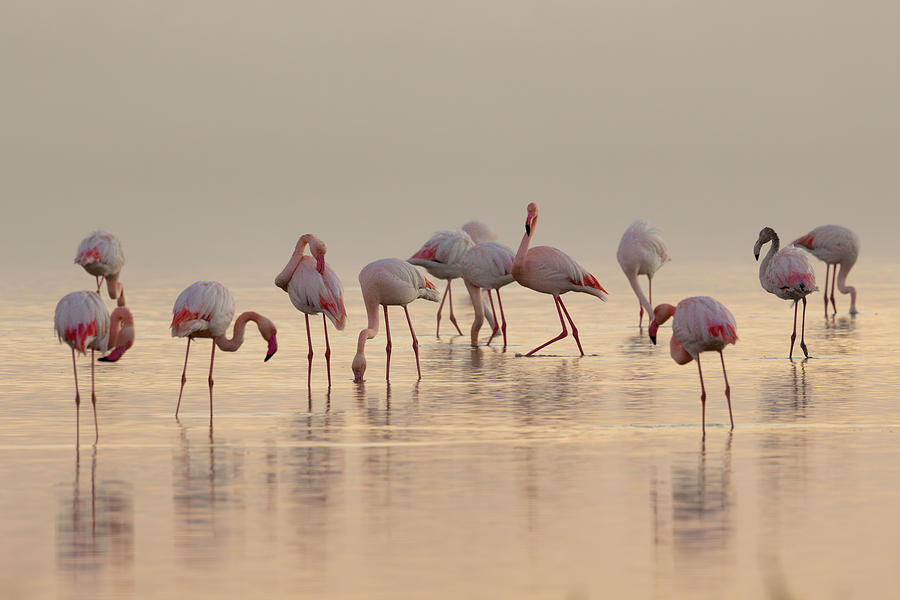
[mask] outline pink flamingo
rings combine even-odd
[[[802,299],[803,311],[800,347],[808,359],[809,355],[805,342],[805,326],[806,296],[817,290],[814,272],[804,253],[790,246],[779,250],[780,240],[773,228],[765,227],[760,232],[759,237],[754,247],[754,255],[758,261],[762,245],[771,241],[770,249],[760,264],[759,277],[761,284],[764,289],[780,298],[794,301],[794,323],[789,355],[791,359],[795,340],[798,304]]]
[[[533,290],[553,295],[562,327],[561,334],[530,351],[525,356],[530,356],[546,346],[568,335],[563,315],[565,313],[581,355],[584,355],[576,327],[561,299],[560,295],[572,291],[588,293],[606,301],[608,292],[599,284],[596,278],[565,253],[553,247],[541,246],[528,249],[535,231],[538,214],[538,205],[531,202],[527,208],[525,232],[513,262],[513,276],[518,283]]]
[[[851,295],[850,315],[854,315],[858,313],[856,306],[856,288],[851,286],[846,286],[846,277],[857,260],[860,245],[858,236],[852,231],[844,227],[836,225],[824,225],[814,229],[791,244],[802,247],[826,263],[826,279],[824,289],[825,317],[828,317],[828,305],[829,297],[828,292],[829,270],[831,268],[831,301],[833,309],[837,313],[834,295],[835,275],[837,275],[837,285],[840,292]],[[840,274],[836,272],[840,264]]]
[[[309,316],[322,313],[326,345],[325,354],[329,386],[331,385],[330,362],[331,349],[328,337],[326,317],[331,320],[337,330],[344,330],[347,315],[343,297],[343,289],[340,280],[336,274],[325,262],[326,245],[313,234],[305,234],[299,238],[292,256],[287,264],[275,279],[275,285],[288,293],[291,301],[296,308],[305,314],[308,348],[308,386],[311,386],[311,373],[313,353],[309,321]],[[312,256],[305,256],[304,252],[308,244]]]
[[[186,378],[186,369],[191,340],[195,338],[211,338],[213,342],[208,380],[209,388],[210,424],[212,424],[213,400],[213,366],[216,346],[227,352],[235,352],[244,342],[244,331],[248,321],[255,321],[261,335],[269,344],[264,361],[268,361],[277,352],[276,327],[271,320],[255,312],[245,312],[239,315],[235,322],[232,337],[228,339],[225,333],[234,316],[235,310],[235,303],[233,295],[223,284],[213,281],[199,281],[192,284],[182,291],[174,304],[171,331],[172,337],[187,337],[188,341],[175,416],[177,419]]]
[[[59,341],[68,344],[72,350],[72,358],[76,392],[76,445],[80,440],[79,415],[80,403],[75,352],[86,354],[86,349],[91,349],[91,397],[95,428],[95,444],[99,438],[97,422],[95,384],[94,379],[94,354],[97,350],[104,352],[109,348],[114,348],[112,355],[116,354],[115,360],[132,345],[134,338],[133,321],[130,311],[123,306],[117,307],[110,316],[97,292],[80,291],[67,294],[57,303],[54,319],[54,325]]]
[[[355,383],[361,383],[366,370],[365,347],[366,341],[373,338],[377,335],[379,324],[378,305],[383,307],[387,340],[386,349],[387,358],[386,367],[386,380],[389,380],[391,350],[392,346],[387,309],[388,305],[401,305],[404,309],[412,338],[412,345],[416,358],[418,378],[422,379],[419,361],[418,342],[413,329],[407,307],[409,303],[418,298],[438,302],[439,294],[436,287],[416,269],[405,261],[394,258],[387,258],[372,262],[361,270],[359,278],[368,320],[367,328],[359,332],[357,353],[352,362]]]
[[[484,307],[481,290],[486,290],[491,306],[491,310],[493,314],[493,300],[490,290],[496,290],[501,315],[502,325],[494,320],[492,333],[487,342],[488,347],[498,330],[502,330],[504,350],[507,345],[507,328],[500,295],[500,288],[514,281],[512,271],[514,255],[511,249],[497,242],[490,241],[478,243],[471,247],[463,256],[458,263],[475,311],[475,317],[470,331],[472,347],[478,347],[478,334],[484,319]]]
[[[119,279],[120,272],[125,262],[125,258],[120,240],[116,235],[104,230],[97,230],[81,241],[74,262],[80,265],[90,274],[95,276],[98,294],[105,278],[109,297],[117,300],[123,293],[123,287]]]
[[[705,351],[717,351],[720,355],[725,383],[725,393],[728,405],[731,431],[734,427],[730,395],[730,389],[722,351],[729,344],[734,344],[738,339],[735,320],[731,312],[722,304],[709,296],[697,296],[684,299],[675,306],[664,304],[657,306],[652,313],[653,319],[649,327],[649,335],[652,342],[656,345],[658,327],[674,315],[675,319],[672,326],[673,333],[670,343],[670,354],[677,364],[685,364],[694,359],[697,363],[701,386],[702,422],[702,435],[705,440],[705,409],[706,395],[699,355]]]
[[[457,262],[474,243],[470,236],[462,230],[443,230],[435,233],[413,256],[408,259],[409,263],[423,267],[434,277],[447,280],[447,286],[437,312],[436,338],[439,337],[439,330],[442,310],[445,300],[449,300],[450,320],[461,336],[462,334],[453,311],[451,286],[452,280],[461,276]]]
[[[643,314],[646,309],[648,315],[648,319],[652,319],[652,279],[655,273],[669,258],[666,245],[657,228],[651,227],[643,220],[638,220],[628,227],[622,236],[617,253],[617,259],[639,301],[639,327],[642,326]],[[646,275],[648,279],[649,300],[644,294],[638,281],[638,275]]]

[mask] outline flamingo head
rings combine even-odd
[[[651,342],[655,345],[657,342],[657,334],[659,326],[663,324],[675,314],[676,307],[670,304],[659,304],[653,311],[653,319],[649,327],[648,331]]]
[[[366,361],[365,356],[361,351],[355,355],[351,366],[354,376],[354,383],[362,383],[366,368]]]
[[[536,222],[538,214],[538,207],[536,203],[533,202],[528,204],[527,209],[527,215],[525,225],[525,230],[527,235],[530,235],[533,228]]]
[[[313,234],[307,234],[301,236],[301,240],[309,245],[311,255],[316,259],[316,269],[321,275],[324,271],[325,267],[325,261],[324,257],[327,251],[327,245]]]
[[[267,353],[264,359],[264,362],[268,361],[276,352],[278,348],[276,336],[277,330],[273,322],[266,318],[260,316],[258,323],[259,330],[261,335],[268,343]]]
[[[777,235],[773,229],[769,227],[765,227],[760,231],[758,239],[754,247],[754,256],[757,261],[759,258],[760,250],[763,245],[768,242],[777,239]]]

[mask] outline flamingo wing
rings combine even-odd
[[[230,291],[222,284],[214,281],[198,281],[184,289],[176,300],[173,310],[173,319],[170,326],[172,337],[184,337],[206,332],[212,337],[223,334],[234,317],[235,309],[235,303],[234,298]]]
[[[683,299],[676,307],[673,324],[673,336],[694,358],[700,352],[710,350],[720,350],[729,344],[734,344],[738,339],[736,322],[733,315],[729,309],[711,297],[705,296],[697,296]]]
[[[335,273],[326,263],[324,273],[320,274],[316,269],[316,261],[312,257],[304,256],[295,270],[287,286],[289,297],[296,308],[307,314],[325,313],[338,330],[343,330],[346,320],[346,309],[344,304],[342,283]]]
[[[102,300],[97,293],[85,291],[80,291],[67,294],[57,303],[54,319],[54,326],[59,340],[80,353],[84,354],[87,349],[106,351],[109,331],[110,319]]]
[[[97,230],[81,241],[74,262],[86,268],[90,266],[97,268],[102,275],[111,275],[119,272],[124,264],[125,259],[120,240],[116,235],[104,230]]]

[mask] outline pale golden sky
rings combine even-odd
[[[313,231],[328,242],[331,262],[353,268],[384,256],[409,256],[432,231],[479,218],[489,221],[511,247],[519,242],[527,202],[539,202],[542,216],[535,243],[559,246],[591,268],[607,264],[612,272],[619,235],[632,220],[643,216],[663,229],[676,259],[701,260],[704,256],[750,258],[758,229],[768,224],[790,239],[821,223],[843,223],[861,234],[864,255],[895,256],[900,245],[895,231],[900,175],[900,5],[894,2],[781,1],[461,2],[233,2],[41,2],[6,2],[0,10],[0,71],[3,75],[0,147],[0,177],[5,215],[1,239],[5,270],[71,263],[79,240],[95,227],[108,227],[123,238],[129,266],[196,272],[196,278],[212,278],[229,267],[257,266],[278,273],[299,234]]]

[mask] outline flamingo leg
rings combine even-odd
[[[96,399],[94,377],[94,362],[95,350],[92,349],[91,362],[91,396],[93,413],[95,428],[95,445],[99,439],[98,425],[96,407]]]
[[[834,290],[836,281],[836,276],[838,265],[834,264],[832,271],[832,279],[831,296],[831,300],[832,306],[834,310],[834,314],[836,315],[837,311],[836,307]]]
[[[489,346],[493,338],[498,332],[500,328],[500,323],[494,317],[494,325],[491,336],[489,338],[485,346]],[[491,312],[496,315],[494,307],[493,298],[491,294],[491,290],[487,290],[487,293],[491,308]]]
[[[561,298],[558,298],[558,302],[571,326],[573,335],[576,341],[581,356],[585,356],[580,341],[578,334],[578,331],[572,319],[566,309]]]
[[[727,374],[724,361],[724,356],[721,350],[719,352],[723,370],[723,374],[725,382],[725,393],[728,405],[730,422],[731,422],[731,429],[733,432],[734,425],[731,402],[730,395],[730,386],[727,378]]]
[[[642,306],[639,301],[639,328],[642,328],[642,324],[644,311],[643,306]],[[648,317],[649,319],[649,314]]]
[[[214,381],[212,376],[214,363],[215,350],[216,346],[215,340],[213,340],[208,380],[209,386],[209,395],[210,417],[210,427],[212,427],[213,411],[213,389]]]
[[[327,330],[327,322],[326,318],[325,313],[322,313],[323,317],[323,325],[325,337],[326,344],[326,348],[325,355],[327,368],[328,380],[328,384],[330,388],[331,382],[330,359],[331,353],[328,335]]]
[[[191,340],[188,336],[187,350],[186,348],[184,367],[181,379],[181,386],[179,394],[178,401],[176,407],[175,418],[177,419],[181,401],[182,397],[183,390],[186,382],[186,369]]]
[[[442,310],[445,301],[447,297],[450,290],[450,280],[448,280],[447,286],[444,294],[438,308],[437,314],[436,337],[438,339],[440,338],[439,333]]]
[[[75,353],[74,346],[72,350],[73,371],[74,375],[76,392],[75,402],[76,406],[76,447],[78,447],[80,440],[79,422],[80,404],[80,397],[78,385],[77,371]]]
[[[701,387],[701,394],[702,416],[702,439],[705,440],[705,410],[706,394],[699,357],[698,353],[696,360],[698,367],[698,371],[700,379]]]
[[[801,334],[801,339],[800,346],[803,351],[806,358],[810,357],[805,342],[805,316],[807,301],[805,295],[802,299],[803,307],[802,315]]]
[[[799,306],[798,302],[795,300],[795,308],[793,328],[793,332],[791,338],[791,344],[789,354],[789,359],[792,359],[792,353],[796,336],[796,327],[797,313]]]
[[[308,343],[308,389],[311,385],[311,373],[313,356],[314,356],[311,339],[311,336],[309,322],[309,315],[305,313],[305,320]]]
[[[530,356],[539,350],[554,342],[566,337],[568,333],[560,306],[560,300],[558,296],[554,296],[554,300],[558,313],[562,328],[562,332],[556,337],[537,347],[526,354],[526,356]]]
[[[385,328],[387,340],[386,347],[386,381],[389,381],[390,359],[391,355],[392,343],[391,339],[389,323],[388,318],[388,312],[387,305],[383,305],[384,314],[385,322]]]
[[[95,280],[97,287],[97,293],[99,293],[101,288],[101,277],[99,276],[95,276]]]
[[[497,295],[498,303],[501,315],[501,322],[502,320],[501,329],[503,337],[503,349],[505,350],[507,346],[507,326],[503,310],[501,298],[499,288],[497,290]]]
[[[418,380],[421,380],[421,373],[419,357],[418,344],[417,338],[413,329],[407,306],[405,304],[403,307],[405,312],[409,327],[412,339],[412,346],[415,354],[416,360],[417,370],[418,376]]]
[[[825,284],[823,289],[824,295],[825,317],[828,318],[828,290],[829,272],[831,265],[826,263],[826,273]]]
[[[452,300],[452,293],[451,286],[452,280],[448,280],[447,293],[448,291],[448,301],[450,316],[449,314],[449,319],[456,329],[459,335],[463,335],[456,319],[453,311]]]

